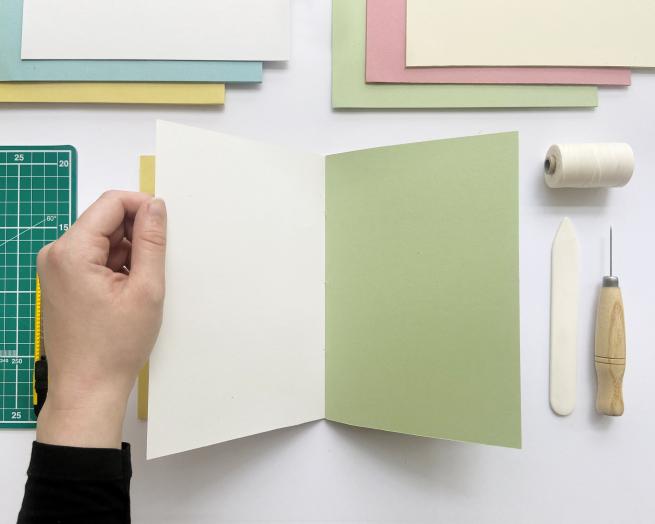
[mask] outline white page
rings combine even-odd
[[[423,0],[407,0],[407,51],[406,60],[408,66],[612,66],[655,67],[655,40],[653,36],[653,23],[655,19],[655,2],[651,0],[457,0],[444,1]]]
[[[165,122],[157,122],[156,193],[166,200],[168,210],[167,291],[163,325],[150,365],[147,457],[153,458],[324,418],[325,219],[324,158],[318,155],[292,152],[284,149],[208,131]]]
[[[289,56],[289,0],[46,0],[24,0],[22,59],[102,59],[183,60],[287,60]]]

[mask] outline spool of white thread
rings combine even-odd
[[[551,188],[598,188],[621,187],[629,182],[634,172],[635,162],[633,150],[628,144],[620,143],[601,143],[599,144],[558,144],[551,146],[547,153],[545,164],[545,182]]]

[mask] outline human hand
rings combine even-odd
[[[42,249],[37,261],[42,290],[43,325],[48,366],[48,395],[37,422],[37,440],[43,443],[81,447],[120,448],[126,403],[140,369],[145,364],[157,338],[161,322],[165,283],[166,208],[163,202],[141,193],[110,191],[101,196],[60,239]]]

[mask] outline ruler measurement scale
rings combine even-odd
[[[61,236],[68,228],[76,215],[76,152],[71,146],[30,148],[24,147],[0,148],[0,323],[0,427],[35,427],[32,398],[32,381],[34,361],[34,316],[36,256],[41,247]]]

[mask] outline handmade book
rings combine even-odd
[[[150,363],[148,458],[153,458],[321,419],[357,426],[414,435],[514,447],[521,446],[519,354],[518,205],[518,134],[506,133],[392,146],[324,156],[161,121],[157,127],[156,192],[168,205],[167,295],[162,330]]]

